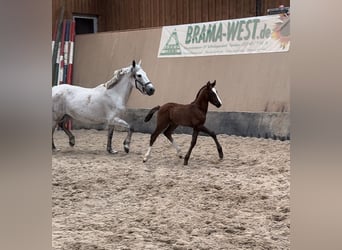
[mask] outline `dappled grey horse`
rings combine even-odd
[[[120,118],[120,114],[126,109],[126,104],[133,88],[135,87],[143,94],[150,96],[154,94],[155,88],[140,65],[140,61],[137,65],[134,60],[132,65],[115,71],[112,78],[106,82],[99,85],[93,88],[87,88],[65,84],[52,87],[52,149],[56,150],[53,138],[55,130],[58,124],[68,136],[70,146],[75,146],[75,137],[67,127],[66,124],[69,119],[74,119],[86,124],[102,124],[104,123],[108,125],[107,150],[110,153],[118,153],[112,147],[112,141],[114,126],[119,126],[127,129],[128,133],[123,143],[125,152],[128,153],[133,129],[127,122]]]

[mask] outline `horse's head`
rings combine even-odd
[[[213,83],[210,83],[210,81],[207,82],[206,88],[208,92],[209,102],[218,108],[222,105],[222,102],[220,98],[216,89],[215,90],[216,81],[215,79]]]
[[[155,90],[155,89],[152,83],[147,76],[147,75],[140,65],[140,61],[137,65],[133,59],[132,68],[132,75],[135,81],[135,86],[141,93],[146,94],[150,96],[154,94]]]

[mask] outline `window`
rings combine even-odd
[[[75,20],[76,24],[76,31],[75,29],[76,34],[80,34],[95,33],[98,31],[98,19],[96,16],[78,15],[74,15],[73,18]]]

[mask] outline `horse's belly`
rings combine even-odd
[[[188,119],[184,120],[179,120],[176,122],[175,123],[182,126],[191,127],[196,127],[204,124],[205,121],[196,119]]]
[[[87,109],[86,107],[77,109],[74,107],[68,107],[66,113],[74,119],[80,122],[90,124],[98,124],[105,123],[106,121],[106,116],[103,111],[104,110],[98,109]]]
[[[193,127],[197,126],[202,125],[205,123],[205,116],[199,111],[195,109],[191,109],[191,108],[184,106],[180,106],[178,107],[170,110],[170,118],[173,123],[183,126]]]

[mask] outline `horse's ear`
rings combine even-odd
[[[212,82],[212,86],[213,88],[216,84],[216,80],[214,80],[213,84]]]
[[[141,58],[138,63],[138,65],[141,65],[142,61]]]
[[[135,68],[136,64],[135,60],[133,60],[132,65],[133,68]]]
[[[206,87],[210,87],[210,83],[211,84],[209,80],[206,85],[208,86]]]

